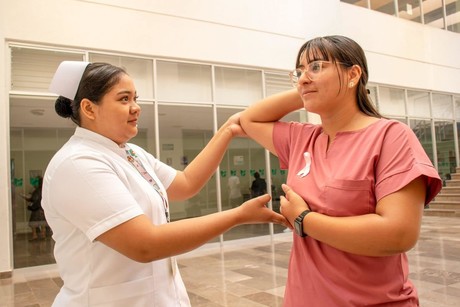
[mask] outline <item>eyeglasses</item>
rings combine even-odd
[[[311,81],[315,81],[320,77],[324,63],[333,63],[330,61],[314,61],[310,63],[305,67],[300,67],[289,73],[290,77],[290,78],[294,86],[296,86],[298,82],[303,73],[306,73],[307,79],[308,77]],[[336,62],[336,63],[340,64],[344,64],[346,63]]]

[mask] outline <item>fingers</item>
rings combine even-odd
[[[270,223],[268,222],[279,224],[289,228],[293,228],[289,222],[283,215],[278,213],[267,207],[267,203],[269,202],[271,198],[269,194],[266,194],[253,198],[243,203],[244,208],[240,208],[243,207],[234,208],[240,210],[240,214],[244,216],[245,223]]]
[[[287,219],[283,216],[278,214],[278,215],[272,222],[277,224],[282,225],[285,227],[292,229],[293,228],[292,226]]]
[[[289,192],[291,189],[288,185],[284,184],[281,185],[281,186],[285,194]]]
[[[291,192],[295,193],[288,185],[284,184],[281,185],[283,186],[281,186],[284,193],[285,193],[285,197],[289,200],[291,194],[292,194]]]

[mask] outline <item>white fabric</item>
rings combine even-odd
[[[50,161],[44,176],[42,203],[49,224],[53,230],[53,237],[56,242],[54,253],[64,284],[53,305],[66,307],[81,306],[189,306],[190,303],[178,269],[173,277],[170,258],[145,264],[136,262],[95,240],[99,235],[124,222],[142,214],[148,216],[154,224],[166,224],[163,202],[158,194],[154,189],[127,160],[125,150],[107,138],[82,128],[77,128],[75,133]],[[129,144],[136,152],[149,173],[162,184],[162,189],[169,186],[176,175],[176,171],[135,145]]]
[[[89,62],[75,61],[63,61],[59,66],[52,79],[49,90],[54,93],[67,98],[71,100],[74,100],[83,74],[86,68],[90,64]]]

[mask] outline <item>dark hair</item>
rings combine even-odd
[[[121,75],[128,73],[122,68],[106,63],[90,63],[86,68],[83,74],[74,100],[69,99],[60,95],[55,103],[55,110],[58,115],[65,118],[69,118],[80,127],[80,121],[81,121],[79,112],[82,99],[86,98],[96,104],[99,103],[102,98],[120,79]]]
[[[369,76],[366,57],[364,52],[358,43],[348,37],[337,35],[332,36],[318,37],[306,42],[299,50],[296,61],[296,67],[299,67],[301,58],[304,54],[309,62],[311,61],[320,60],[331,61],[334,63],[343,65],[346,67],[351,67],[355,65],[361,66],[362,74],[357,85],[357,100],[359,110],[367,115],[380,118],[382,116],[375,108],[368,94],[369,93],[366,87]]]
[[[260,178],[260,174],[257,172],[255,172],[254,175],[255,178]]]

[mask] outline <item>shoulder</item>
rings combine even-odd
[[[377,120],[372,126],[380,130],[403,131],[411,131],[410,127],[406,124],[400,121],[392,119],[380,118],[382,119]]]
[[[367,133],[375,136],[382,135],[385,139],[389,139],[412,140],[418,140],[413,130],[406,124],[402,122],[396,120],[388,119],[380,119],[369,126],[369,129],[367,129]]]
[[[321,126],[319,125],[314,124],[306,122],[297,122],[293,121],[287,122],[280,121],[275,123],[275,128],[278,129],[282,129],[303,130],[314,130],[321,129]]]

